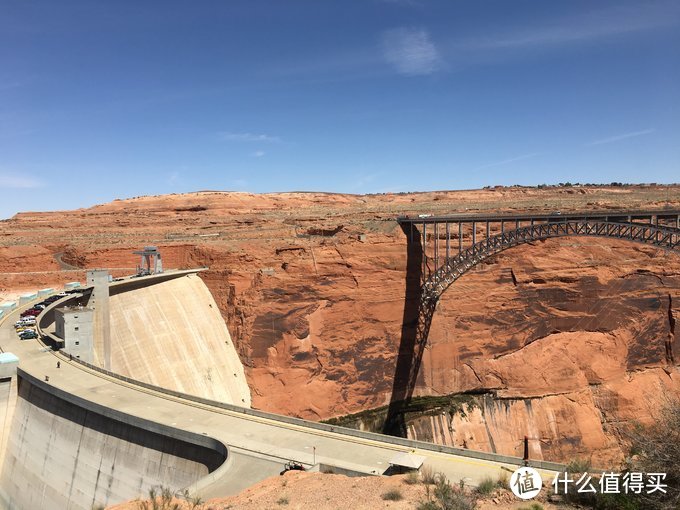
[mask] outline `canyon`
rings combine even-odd
[[[72,211],[22,213],[0,223],[0,292],[6,300],[24,291],[83,280],[86,268],[109,268],[114,276],[133,273],[138,259],[131,252],[149,244],[160,247],[165,268],[209,267],[200,274],[219,308],[243,364],[254,408],[315,420],[335,419],[360,428],[379,429],[381,409],[389,403],[406,299],[406,239],[395,218],[400,215],[534,211],[657,209],[680,206],[680,186],[572,187],[540,189],[518,187],[402,194],[346,195],[320,193],[253,194],[209,191],[177,195],[139,197]],[[548,240],[508,250],[477,266],[443,294],[435,314],[415,394],[434,403],[407,415],[409,437],[458,446],[521,456],[524,436],[529,437],[530,457],[563,462],[583,457],[602,468],[618,464],[626,454],[626,429],[637,422],[650,423],[666,395],[680,394],[680,346],[675,324],[680,310],[680,256],[660,249],[618,240],[570,237]],[[441,405],[447,398],[457,404]]]

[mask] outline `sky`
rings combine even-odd
[[[680,2],[672,0],[611,1],[549,0],[340,0],[229,0],[114,0],[0,0],[0,219],[22,211],[71,209],[128,197],[206,190],[372,193],[479,188],[483,186],[569,182],[679,182],[680,171]]]

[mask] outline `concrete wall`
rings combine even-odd
[[[137,420],[139,427],[134,423],[105,416],[89,409],[85,401],[79,405],[58,394],[57,390],[25,376],[19,379],[18,395],[0,478],[0,508],[33,510],[70,509],[90,509],[97,505],[108,505],[147,495],[149,488],[162,484],[174,490],[179,490],[199,480],[224,462],[227,450],[214,449],[173,437],[170,430],[160,434],[145,428],[141,420]]]
[[[93,309],[85,308],[75,307],[77,308],[57,308],[55,311],[55,335],[64,340],[64,350],[67,354],[92,364],[94,356]]]
[[[101,354],[99,358],[103,368],[111,371],[111,347],[110,314],[109,279],[109,273],[105,270],[91,270],[87,272],[87,285],[92,287],[92,292],[88,303],[88,307],[94,309],[93,329],[95,350]]]
[[[192,274],[162,281],[151,285],[128,288],[122,293],[115,292],[113,286],[110,299],[112,346],[112,371],[131,378],[165,388],[222,402],[250,406],[250,392],[242,365],[220,312],[210,292],[198,275]]]
[[[37,293],[26,293],[28,294],[21,295],[19,301],[20,305],[31,302],[32,301],[37,299],[38,295]]]
[[[6,302],[0,305],[0,309],[3,309],[5,312],[7,314],[16,308],[17,304],[13,301],[11,302]]]
[[[6,379],[0,380],[0,423],[2,423],[2,427],[0,427],[0,471],[2,466],[8,438],[10,430],[10,426],[13,416],[17,398],[17,377],[15,376],[8,380]]]

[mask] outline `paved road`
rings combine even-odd
[[[303,425],[287,423],[276,419],[248,415],[175,397],[130,384],[86,367],[46,348],[36,340],[20,341],[13,329],[13,324],[18,318],[20,309],[0,321],[0,347],[19,356],[22,370],[40,380],[49,375],[49,385],[69,394],[128,415],[164,424],[174,428],[208,436],[221,442],[229,447],[229,458],[222,466],[190,489],[204,498],[232,494],[280,471],[285,461],[294,460],[310,465],[315,462],[368,473],[383,473],[396,453],[413,449],[377,440],[354,437],[332,432],[312,429]],[[426,457],[425,464],[456,481],[463,478],[475,485],[485,476],[498,477],[505,464],[416,448],[414,453]],[[505,465],[506,469],[514,470],[517,466]],[[551,479],[552,473],[544,470],[545,475]],[[56,368],[57,361],[61,361],[61,368]]]

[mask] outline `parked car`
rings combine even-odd
[[[23,333],[27,331],[34,332],[35,332],[35,329],[32,327],[27,327],[24,327],[17,329],[17,334],[21,335]]]
[[[19,335],[22,340],[38,338],[38,334],[34,331],[24,331]]]

